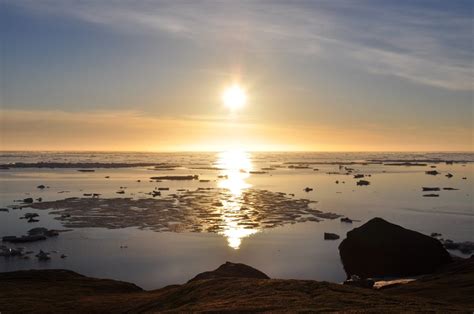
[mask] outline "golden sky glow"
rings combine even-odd
[[[107,150],[118,151],[219,151],[236,149],[252,151],[289,151],[293,150],[306,151],[375,151],[380,150],[395,151],[399,150],[406,151],[440,150],[471,151],[471,130],[467,129],[440,126],[436,129],[419,130],[417,125],[406,124],[403,128],[392,126],[366,125],[362,128],[355,125],[349,125],[343,129],[338,126],[325,125],[265,123],[240,119],[235,120],[227,116],[219,117],[201,117],[176,119],[148,117],[137,113],[124,111],[84,113],[68,113],[56,111],[45,112],[11,111],[2,111],[1,116],[0,130],[1,134],[0,143],[3,150],[90,150],[103,151]]]

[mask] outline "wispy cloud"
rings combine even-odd
[[[264,53],[283,53],[288,54],[337,56],[370,73],[391,75],[422,84],[452,90],[472,90],[474,78],[473,62],[472,11],[474,4],[465,1],[464,8],[457,3],[442,5],[428,1],[422,6],[401,1],[398,6],[386,1],[302,1],[288,3],[277,1],[142,1],[134,2],[122,1],[19,1],[14,2],[35,11],[74,17],[81,20],[110,27],[119,31],[156,33],[161,32],[195,41],[199,44],[209,45],[230,44],[249,51]]]

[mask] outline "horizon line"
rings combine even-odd
[[[235,149],[235,150],[253,153],[325,153],[467,153],[474,154],[474,150],[470,151],[444,150],[421,150],[417,151],[411,150],[343,150],[269,150],[247,150]],[[216,153],[228,151],[233,151],[233,149],[224,149],[222,150],[181,150],[177,151],[171,150],[152,151],[140,150],[0,150],[0,153],[13,153],[20,152],[37,153],[46,152],[83,153]]]

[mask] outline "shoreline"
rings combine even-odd
[[[182,285],[170,285],[160,289],[146,291],[132,283],[120,281],[87,277],[68,270],[32,270],[0,273],[0,281],[6,288],[0,295],[0,309],[9,312],[136,312],[181,311],[318,311],[329,312],[333,311],[346,312],[352,311],[369,312],[405,311],[422,312],[431,311],[440,312],[465,312],[474,310],[474,286],[468,283],[474,283],[474,257],[464,260],[454,262],[432,274],[424,275],[412,282],[385,287],[375,290],[333,283],[310,280],[246,278],[237,273],[233,276],[226,274],[222,277],[208,277],[220,269],[204,273],[207,277],[192,280]]]

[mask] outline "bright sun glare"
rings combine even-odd
[[[227,87],[224,91],[222,95],[222,99],[225,106],[232,110],[238,109],[245,105],[247,98],[246,92],[239,86],[239,85],[235,84],[234,85]]]

